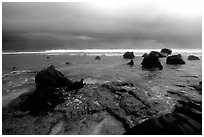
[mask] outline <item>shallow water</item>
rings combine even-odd
[[[143,58],[137,55],[134,59],[134,63],[135,65],[131,67],[126,64],[130,61],[121,57],[123,56],[101,56],[101,60],[95,60],[95,56],[79,55],[71,56],[73,55],[50,55],[28,54],[19,54],[17,55],[3,55],[3,63],[2,67],[3,73],[2,77],[3,101],[7,100],[5,104],[6,104],[11,100],[24,91],[32,90],[35,86],[34,79],[36,72],[41,70],[49,66],[49,65],[53,65],[66,76],[74,81],[82,79],[86,79],[83,81],[88,84],[100,83],[101,84],[113,81],[129,81],[135,84],[137,84],[148,90],[155,90],[151,88],[158,85],[160,93],[163,90],[171,90],[178,87],[174,86],[177,84],[184,85],[182,89],[187,91],[192,90],[187,86],[193,83],[197,83],[202,80],[202,59],[202,55],[198,56],[201,60],[195,61],[187,61],[188,54],[182,55],[186,63],[185,65],[166,65],[166,58],[162,58],[161,62],[164,67],[162,71],[158,70],[152,71],[142,69],[140,64]],[[14,71],[12,71],[12,67],[18,68]],[[71,62],[67,66],[66,62]],[[46,57],[49,56],[49,58]]]

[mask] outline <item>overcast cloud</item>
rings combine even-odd
[[[141,1],[132,3],[75,3],[71,2],[65,3],[3,3],[2,17],[3,37],[3,41],[2,46],[3,50],[35,50],[58,49],[75,49],[98,48],[161,48],[165,47],[172,48],[202,48],[202,16],[201,12],[202,4],[200,0],[184,1],[153,1],[149,0],[144,2]]]

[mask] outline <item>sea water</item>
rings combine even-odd
[[[143,59],[142,55],[151,51],[161,51],[158,49],[148,49],[144,50],[130,49],[114,49],[110,50],[104,49],[87,49],[85,50],[53,50],[41,51],[11,52],[3,52],[2,59],[2,83],[3,103],[5,106],[8,102],[22,93],[30,91],[35,89],[35,83],[34,79],[37,72],[51,65],[55,66],[57,70],[61,71],[65,76],[74,81],[77,81],[83,78],[85,83],[90,84],[98,83],[100,84],[109,82],[114,81],[128,81],[134,84],[142,87],[148,90],[160,91],[161,90],[167,90],[177,88],[175,85],[184,85],[184,88],[180,90],[190,90],[188,85],[193,83],[197,83],[202,80],[202,50],[173,49],[172,55],[180,53],[186,63],[185,65],[166,65],[166,58],[162,58],[160,59],[163,66],[163,70],[150,71],[142,68],[140,64]],[[127,59],[123,59],[122,55],[127,51],[133,51],[136,57],[133,60],[135,65],[131,67],[126,64],[130,61]],[[187,59],[189,55],[194,55],[198,56],[201,60],[194,61],[190,61]],[[95,56],[99,55],[102,58],[99,60],[95,60]],[[71,64],[66,64],[67,61]],[[16,67],[15,69],[12,67]]]

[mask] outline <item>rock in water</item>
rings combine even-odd
[[[192,103],[186,102],[178,102],[182,104],[182,107],[176,107],[175,111],[172,113],[167,114],[163,116],[156,118],[149,119],[136,126],[132,128],[124,134],[127,135],[201,135],[202,133],[202,107],[191,102]]]
[[[96,60],[100,60],[101,59],[100,56],[96,56],[95,58]]]
[[[161,57],[159,53],[158,55],[159,51],[158,53],[153,51],[151,53],[150,51],[150,55],[149,53],[146,57],[145,56],[141,64],[143,68],[154,69],[155,68],[159,68],[161,71],[163,68],[163,67],[160,62],[159,58]]]
[[[165,48],[163,49],[159,52],[166,54],[171,54],[172,52],[172,50]]]
[[[197,56],[191,55],[189,55],[188,60],[200,60]]]
[[[12,71],[16,71],[17,69],[17,67],[12,67]]]
[[[57,71],[53,65],[51,65],[51,66],[46,69],[45,69],[41,71],[36,75],[35,80],[36,85],[38,88],[53,87],[66,87],[66,86],[68,87],[73,84],[72,81],[67,79],[61,72]]]
[[[163,53],[161,53],[157,51],[151,51],[150,54],[158,57],[158,58],[162,58],[167,56]]]
[[[194,88],[198,91],[200,91],[201,94],[202,92],[202,80],[201,82],[200,80],[199,85],[195,84],[191,85],[190,86]]]
[[[128,65],[133,66],[134,64],[133,60],[131,58],[130,62],[127,63]]]
[[[70,62],[66,62],[67,65],[72,64]]]
[[[143,57],[145,57],[149,54],[146,53],[145,52],[142,56]]]
[[[175,65],[180,64],[185,64],[185,62],[182,58],[181,54],[177,54],[179,55],[174,55],[167,57],[166,62],[167,64],[171,64]]]
[[[131,59],[135,58],[134,53],[132,52],[126,52],[123,56],[124,59]]]
[[[81,80],[73,83],[69,88],[71,90],[76,90],[84,87],[85,83],[83,83],[83,80],[85,79],[81,79]]]

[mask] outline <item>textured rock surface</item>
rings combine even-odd
[[[161,53],[171,54],[172,52],[172,50],[165,48],[161,50]]]
[[[135,58],[135,56],[133,52],[126,52],[123,56],[124,59],[131,59]]]
[[[171,64],[175,65],[180,64],[185,64],[185,62],[182,58],[181,54],[177,54],[179,55],[174,55],[167,57],[166,62],[167,64]]]
[[[161,70],[163,69],[163,67],[160,62],[159,58],[162,57],[164,57],[158,52],[152,51],[146,56],[145,56],[141,64],[143,68],[152,69],[157,68]]]
[[[191,55],[189,55],[188,58],[188,60],[200,60],[197,56]]]

